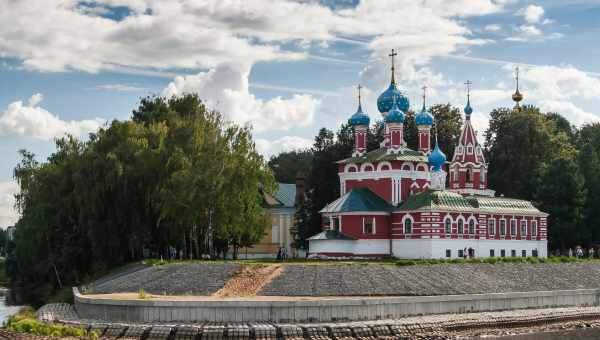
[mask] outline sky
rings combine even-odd
[[[422,86],[428,86],[426,104],[450,103],[460,108],[466,103],[465,81],[471,80],[472,122],[481,135],[488,125],[489,113],[495,107],[512,107],[511,96],[515,89],[514,68],[520,68],[520,89],[525,98],[523,103],[561,114],[576,126],[600,120],[600,44],[596,43],[600,28],[600,0],[558,0],[536,1],[504,0],[262,0],[98,0],[0,0],[0,227],[7,227],[19,218],[13,207],[17,186],[11,174],[19,159],[18,149],[28,149],[42,161],[54,151],[54,139],[69,134],[83,138],[114,120],[127,120],[141,98],[150,95],[173,96],[196,91],[209,107],[222,111],[231,122],[252,125],[257,148],[266,158],[283,151],[309,147],[321,126],[335,130],[357,110],[357,85],[362,84],[363,108],[373,121],[382,118],[376,107],[376,99],[390,82],[390,49],[396,49],[396,80],[414,110],[422,106]]]

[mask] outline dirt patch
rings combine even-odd
[[[269,283],[275,278],[280,275],[283,270],[283,266],[280,264],[276,264],[272,265],[254,265],[244,266],[238,274],[225,283],[224,287],[211,296],[218,297],[251,297],[256,295],[262,288],[264,286]]]

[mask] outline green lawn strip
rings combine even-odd
[[[67,326],[59,324],[42,322],[36,319],[34,310],[25,306],[20,312],[8,318],[4,326],[9,331],[40,336],[45,336],[61,338],[64,337],[70,337],[94,339],[98,339],[98,335],[94,332],[88,332],[83,328]]]

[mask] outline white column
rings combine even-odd
[[[282,246],[283,246],[284,242],[283,237],[284,239],[284,221],[283,214],[279,214],[279,228],[280,232],[279,245]]]

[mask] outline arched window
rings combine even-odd
[[[350,167],[348,170],[348,172],[356,172],[357,170],[357,168],[355,167]]]
[[[469,220],[468,228],[469,230],[469,234],[475,234],[475,222],[472,218],[471,220]]]
[[[371,165],[367,165],[366,167],[365,165],[364,171],[373,171],[373,167]]]
[[[461,219],[459,219],[457,223],[458,227],[458,234],[463,234],[464,232],[464,221]]]
[[[466,182],[470,183],[471,182],[473,181],[473,175],[472,170],[471,168],[467,168],[466,173]]]
[[[446,218],[445,223],[445,232],[446,234],[450,234],[451,232],[451,226],[452,222],[450,217]]]
[[[410,218],[406,218],[404,222],[404,233],[407,234],[411,234],[412,232],[412,220]]]
[[[389,165],[383,165],[382,167],[381,165],[381,170],[383,171],[390,170],[390,169]]]
[[[458,168],[454,168],[456,169],[454,170],[452,176],[453,174],[453,180],[456,182],[460,181],[459,180],[459,170]]]

